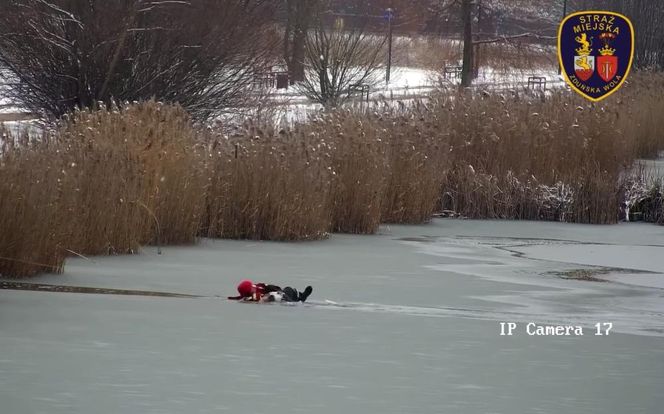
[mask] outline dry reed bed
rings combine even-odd
[[[442,182],[444,178],[444,167],[449,160],[449,138],[445,129],[447,120],[436,111],[416,103],[409,111],[388,111],[381,115],[381,131],[386,134],[389,144],[388,155],[389,163],[388,180],[381,220],[387,223],[408,223],[413,224],[427,222],[438,207]]]
[[[636,157],[653,155],[664,147],[664,103],[658,96],[664,89],[664,76],[652,74],[648,75],[636,74],[624,90],[599,104],[591,104],[572,94],[556,93],[546,99],[520,95],[465,95],[434,101],[432,112],[447,114],[449,139],[452,149],[443,187],[442,207],[468,217],[480,218],[551,219],[588,223],[615,223],[618,218],[622,173],[629,168]]]
[[[338,110],[284,130],[248,123],[227,135],[217,129],[196,130],[181,108],[152,102],[74,113],[54,130],[34,141],[6,136],[0,156],[0,275],[20,277],[46,271],[60,271],[67,255],[134,253],[143,243],[177,244],[194,242],[197,236],[281,240],[321,239],[331,231],[374,234],[381,222],[422,223],[438,210],[451,210],[468,217],[560,220],[595,223],[616,222],[625,190],[624,172],[636,157],[664,148],[664,106],[655,91],[664,90],[663,76],[634,76],[624,91],[596,105],[566,93],[554,93],[546,98],[524,94],[468,94],[440,95],[408,107],[374,109],[362,111]],[[661,209],[661,197],[650,197],[648,204]],[[650,215],[661,218],[661,211]]]
[[[149,102],[145,104],[74,113],[59,129],[56,140],[60,151],[57,158],[69,168],[67,187],[78,195],[67,208],[70,219],[74,223],[72,232],[68,238],[69,249],[84,255],[134,252],[143,244],[154,243],[177,244],[194,242],[204,207],[205,168],[203,147],[196,144],[196,133],[182,108]]]
[[[219,132],[206,132],[206,139],[209,150],[208,161],[211,173],[206,194],[206,210],[201,229],[201,235],[209,237],[284,240],[311,240],[325,237],[330,227],[330,179],[331,173],[329,155],[322,140],[317,140],[297,130],[276,132],[271,129],[249,125],[228,137]]]
[[[628,140],[621,139],[621,133],[616,128],[616,117],[606,111],[600,110],[569,95],[557,94],[547,99],[536,99],[520,97],[488,96],[460,96],[449,104],[451,156],[453,161],[444,186],[447,197],[445,208],[469,217],[541,219],[541,214],[530,194],[534,185],[553,185],[559,182],[571,185],[574,193],[574,214],[568,217],[570,221],[604,223],[615,221],[615,211],[603,211],[616,204],[614,187],[621,169],[631,163],[632,157]]]
[[[66,254],[62,247],[67,220],[63,216],[63,206],[73,194],[63,188],[64,171],[52,164],[53,156],[48,142],[32,141],[26,133],[15,139],[8,131],[0,128],[0,135],[3,139],[0,151],[0,274],[5,276],[22,277],[29,276],[39,272],[61,272]]]
[[[642,158],[655,158],[664,147],[664,73],[636,73],[629,78],[623,91],[612,96],[609,102],[617,112],[619,129],[633,142],[635,156]]]
[[[389,170],[387,151],[388,147],[386,137],[382,137],[375,118],[360,116],[356,113],[343,111],[315,120],[311,125],[303,126],[304,133],[318,138],[323,142],[328,143],[327,149],[330,156],[330,167],[332,172],[330,209],[331,213],[331,231],[347,233],[366,234],[374,233],[380,224],[387,182],[387,174]]]
[[[19,277],[46,271],[60,272],[66,255],[92,255],[136,252],[143,243],[192,243],[197,235],[204,206],[205,172],[205,154],[196,143],[194,130],[187,115],[180,108],[149,102],[144,104],[74,113],[54,129],[31,141],[26,137],[19,143],[8,136],[0,157],[0,275]]]

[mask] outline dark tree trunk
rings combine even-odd
[[[481,64],[480,55],[480,51],[481,45],[476,43],[474,51],[474,64],[472,74],[473,72],[473,79],[476,79],[479,75],[479,71]],[[477,7],[477,17],[476,40],[479,41],[480,39],[480,33],[482,33],[482,0],[478,0]]]
[[[296,82],[304,80],[304,51],[306,35],[306,29],[304,30],[300,29],[295,32],[293,37],[292,58],[289,67],[290,77],[294,83]]]
[[[284,29],[283,48],[283,56],[284,60],[290,69],[291,46],[290,48],[293,29],[293,19],[292,2],[287,0],[285,1],[286,7],[286,20]]]
[[[284,40],[284,59],[288,67],[289,75],[291,83],[304,80],[304,54],[305,42],[310,23],[316,13],[318,0],[286,0],[287,14],[287,19]]]
[[[463,0],[462,5],[463,37],[464,41],[463,48],[463,61],[461,77],[461,86],[465,87],[470,86],[472,80],[473,70],[473,47],[472,24],[472,0]]]

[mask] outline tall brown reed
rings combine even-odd
[[[197,236],[278,240],[320,239],[330,231],[374,233],[380,222],[419,223],[427,221],[436,210],[452,210],[467,217],[484,218],[541,219],[597,223],[615,223],[624,195],[623,177],[637,156],[652,155],[664,148],[662,105],[651,85],[664,82],[660,75],[636,74],[623,91],[596,105],[561,90],[545,96],[520,92],[439,94],[424,102],[396,107],[378,106],[362,110],[325,113],[306,123],[281,130],[248,122],[228,136],[217,130],[196,130],[180,108],[152,102],[71,114],[56,130],[32,140],[25,134],[19,140],[5,131],[0,156],[0,275],[21,277],[44,271],[60,271],[66,254],[98,254],[134,252],[144,243],[191,243]],[[647,198],[653,221],[661,220],[661,190]]]
[[[333,173],[331,191],[331,207],[332,221],[331,230],[335,232],[362,234],[374,234],[379,228],[389,169],[387,154],[388,145],[384,135],[381,139],[380,129],[374,117],[348,111],[337,111],[319,119],[311,125],[313,133],[328,143]]]
[[[217,133],[208,137],[211,154],[212,172],[207,193],[207,208],[201,234],[208,237],[277,240],[308,240],[326,237],[330,227],[330,195],[331,169],[326,143],[297,130],[281,131],[277,133],[271,128],[248,125],[229,138]]]
[[[631,74],[622,90],[609,98],[609,105],[614,107],[619,118],[618,126],[625,135],[630,137],[633,144],[635,156],[643,158],[656,158],[664,148],[664,101],[663,97],[664,89],[664,73],[656,73],[652,72],[640,73]]]
[[[76,112],[68,117],[55,129],[31,141],[25,135],[19,144],[6,130],[0,165],[0,216],[0,264],[0,274],[14,276],[24,276],[40,271],[60,271],[65,255],[77,254],[88,255],[135,252],[141,244],[152,243],[170,244],[193,243],[197,235],[204,207],[207,172],[205,148],[199,143],[186,113],[179,107],[147,102],[141,104]]]
[[[446,178],[444,188],[448,188],[445,208],[453,210],[470,217],[539,219],[541,211],[523,200],[514,205],[515,199],[507,199],[508,195],[528,195],[527,186],[515,193],[514,181],[550,186],[562,181],[573,188],[578,205],[574,215],[566,218],[575,221],[602,223],[616,221],[615,188],[610,191],[612,198],[606,194],[607,186],[599,185],[602,180],[615,186],[618,174],[633,158],[631,143],[617,127],[616,112],[586,102],[567,93],[555,92],[548,98],[524,95],[460,95],[450,104],[437,110],[449,116],[452,168]],[[603,205],[605,210],[591,208],[590,205]]]
[[[62,272],[66,253],[63,247],[64,240],[63,235],[68,224],[62,213],[62,206],[74,195],[64,188],[63,182],[66,172],[55,165],[49,142],[45,138],[32,141],[26,131],[17,136],[0,126],[0,226],[0,275],[6,277],[23,277],[45,272]]]
[[[141,104],[75,113],[64,122],[58,132],[58,144],[61,149],[61,157],[70,168],[68,184],[80,197],[67,208],[75,225],[69,237],[71,250],[81,254],[101,254],[134,252],[143,243],[163,243],[168,244],[191,243],[195,240],[204,206],[205,158],[198,146],[194,130],[182,108],[151,102]]]
[[[418,103],[411,108],[412,112],[398,113],[391,113],[387,116],[383,115],[382,130],[389,144],[388,157],[390,167],[384,205],[382,211],[382,221],[388,223],[420,223],[429,221],[438,205],[446,155],[448,146],[443,128],[437,115],[422,104]]]

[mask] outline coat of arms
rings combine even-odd
[[[568,15],[561,23],[558,35],[558,53],[563,75],[570,86],[576,91],[585,97],[593,101],[598,101],[608,96],[617,90],[624,82],[629,72],[633,58],[634,44],[634,29],[629,19],[621,14],[605,11],[583,11]]]

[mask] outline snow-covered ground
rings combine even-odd
[[[0,67],[0,115],[10,113],[20,112],[20,108],[17,107],[7,96],[10,86],[6,83],[10,80],[7,75]]]
[[[198,247],[164,247],[162,256],[146,247],[141,255],[68,260],[65,275],[45,275],[30,282],[186,293],[203,296],[187,299],[0,290],[0,398],[3,413],[182,413],[242,412],[253,413],[529,413],[660,413],[664,404],[664,289],[644,286],[630,274],[661,280],[664,267],[664,231],[659,226],[640,224],[597,226],[534,222],[438,220],[423,226],[384,226],[377,236],[332,235],[327,241],[298,243],[203,240]],[[241,304],[225,301],[239,279],[247,278],[315,288],[310,304],[290,306]],[[585,336],[541,337],[527,335],[525,322],[582,325]],[[596,266],[623,268],[598,276],[612,281],[603,283],[564,278],[568,271],[600,271]],[[500,336],[500,321],[519,323],[514,336]],[[594,336],[594,323],[614,323],[609,336]]]
[[[4,124],[5,127],[16,127],[16,123],[20,123],[22,121],[31,119],[34,117],[28,111],[18,105],[7,97],[7,90],[9,87],[1,82],[2,78],[0,76],[0,123]]]
[[[0,113],[4,113],[8,112],[13,109],[13,105],[12,105],[11,101],[6,98],[3,98],[1,94],[2,93],[1,86],[0,89]]]
[[[11,100],[2,96],[3,91],[2,90],[2,86],[0,86],[0,115],[13,114],[23,112],[20,108],[13,104]]]
[[[389,83],[385,83],[385,74],[381,71],[376,78],[381,79],[372,89],[371,97],[375,98],[380,95],[389,96],[390,92],[397,97],[416,94],[423,95],[431,91],[441,83],[456,84],[460,83],[460,78],[454,77],[445,80],[441,79],[442,73],[429,69],[409,67],[393,67],[392,69]],[[549,87],[563,85],[564,83],[558,74],[556,68],[545,68],[529,70],[499,70],[489,67],[482,67],[474,81],[474,85],[481,87],[492,85],[498,85],[504,87],[527,86],[528,77],[537,76],[546,78]],[[286,89],[274,90],[274,99],[290,98],[298,102],[305,99],[296,86],[291,86]]]
[[[646,179],[651,178],[649,179],[664,178],[664,152],[661,152],[658,159],[641,159],[637,161],[637,171],[639,168],[643,168],[643,174]]]
[[[416,99],[422,99],[439,87],[454,87],[460,83],[460,77],[442,78],[441,73],[428,69],[408,67],[394,67],[391,74],[390,83],[380,82],[373,87],[370,92],[370,105],[377,103],[381,105],[397,105],[401,103],[409,103]],[[545,78],[547,91],[553,88],[565,87],[565,83],[560,77],[555,68],[544,68],[536,70],[521,70],[503,71],[483,66],[479,71],[478,78],[474,80],[473,84],[477,89],[488,90],[521,89],[528,86],[528,77],[537,76]],[[310,116],[315,115],[322,109],[322,105],[312,102],[306,98],[296,86],[292,86],[287,89],[271,90],[270,101],[276,112],[276,119],[285,123],[306,121]],[[348,105],[362,106],[367,105],[358,94]],[[385,75],[381,73],[378,78],[384,79]]]
[[[376,77],[381,80],[370,90],[370,100],[396,104],[400,102],[405,103],[425,97],[437,87],[459,85],[460,78],[443,79],[440,72],[421,68],[396,66],[392,68],[390,82],[385,84],[385,74],[381,71]],[[489,67],[482,67],[474,84],[478,89],[511,89],[525,87],[530,76],[542,76],[546,78],[548,89],[564,86],[564,83],[554,68],[544,68],[530,71],[526,70],[499,71]],[[288,123],[296,121],[302,122],[307,120],[309,116],[314,115],[321,110],[322,106],[307,99],[295,85],[286,89],[261,91],[261,95],[267,93],[271,103],[276,113],[275,119]],[[7,86],[0,85],[0,122],[11,122],[23,120],[30,116],[29,112],[17,106],[5,97]],[[359,105],[364,105],[359,96],[350,104]],[[240,117],[244,119],[244,114]]]

